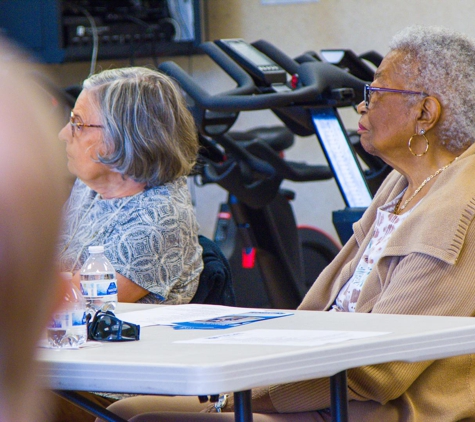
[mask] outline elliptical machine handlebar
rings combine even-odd
[[[328,102],[321,104],[312,103],[312,106],[319,105],[341,107],[349,104],[344,100],[348,100],[360,103],[363,99],[364,86],[367,82],[360,79],[340,68],[329,63],[320,61],[315,58],[310,59],[310,57],[299,62],[291,58],[272,44],[264,40],[259,40],[251,44],[265,54],[285,69],[288,73],[298,76],[299,84],[306,86],[315,86],[323,97],[322,100]],[[341,93],[345,88],[353,90],[353,97],[346,97],[351,93],[345,92],[346,99],[342,97]]]
[[[283,91],[267,93],[263,95],[254,95],[257,90],[257,86],[252,94],[246,91],[250,88],[237,91],[233,90],[231,94],[223,93],[212,95],[204,90],[182,69],[173,62],[164,62],[158,68],[176,80],[194,101],[196,106],[203,110],[218,112],[235,112],[261,110],[293,106],[311,106],[332,106],[339,107],[351,105],[354,100],[355,92],[361,92],[361,97],[365,82],[357,78],[343,70],[331,64],[322,62],[309,62],[298,64],[296,73],[300,81],[296,88]],[[216,63],[237,82],[235,71],[236,63],[229,58]],[[346,90],[346,96],[335,96],[335,90]]]
[[[299,80],[298,85],[293,89],[285,85],[273,90],[273,85],[265,87],[256,85],[256,81],[245,71],[224,51],[214,43],[209,42],[202,45],[202,49],[237,83],[237,88],[223,93],[212,95],[203,89],[182,69],[173,62],[164,62],[158,68],[175,79],[192,100],[191,109],[202,136],[210,136],[223,147],[227,154],[227,161],[219,162],[207,159],[208,165],[203,168],[203,181],[217,183],[251,207],[259,208],[270,202],[276,195],[283,178],[290,175],[295,180],[311,180],[313,174],[316,180],[327,179],[331,174],[327,167],[315,169],[315,172],[305,173],[308,169],[290,169],[285,173],[287,163],[277,156],[267,162],[268,154],[262,148],[246,149],[225,134],[234,123],[240,111],[285,109],[288,114],[294,110],[301,115],[301,107],[331,107],[346,106],[353,103],[355,90],[363,92],[364,82],[333,65],[321,62],[298,63],[264,41],[260,41],[259,46],[264,49],[266,54],[272,54],[276,62],[293,68],[285,71],[295,70]]]
[[[226,91],[224,95],[239,95],[252,94],[256,92],[256,88],[252,77],[237,64],[215,44],[212,42],[205,42],[200,45],[200,49],[206,53],[212,60],[222,68],[225,69],[229,76],[237,83],[238,87],[232,90]]]
[[[290,90],[285,92],[277,92],[264,95],[244,94],[239,94],[227,95],[223,93],[212,95],[202,89],[186,72],[173,62],[163,62],[158,68],[176,80],[201,109],[219,112],[235,112],[263,110],[300,104],[314,104],[315,100],[319,98],[326,84],[320,82],[319,86],[302,86],[294,91]],[[227,71],[227,67],[220,66]]]

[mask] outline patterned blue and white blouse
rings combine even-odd
[[[110,199],[104,199],[78,179],[75,183],[70,196],[64,207],[64,226],[60,237],[58,249],[60,270],[75,272],[79,270],[88,256],[88,247],[92,245],[104,245],[105,253],[117,272],[150,292],[150,293],[138,301],[144,303],[162,303],[173,304],[188,303],[194,295],[198,286],[199,277],[203,267],[202,256],[202,249],[198,241],[198,227],[185,176],[174,181],[157,187],[147,188],[142,192],[129,197]]]

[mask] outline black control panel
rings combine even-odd
[[[0,26],[3,32],[47,62],[78,61],[90,60],[93,49],[97,49],[97,59],[126,58],[194,54],[198,52],[198,46],[202,41],[203,19],[202,0],[24,0],[20,2],[4,0],[0,17]]]
[[[287,80],[287,74],[284,69],[257,49],[242,39],[221,39],[214,42],[248,72],[252,76],[259,81],[264,81],[268,84],[285,84]]]

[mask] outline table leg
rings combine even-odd
[[[235,418],[235,422],[253,422],[252,407],[252,397],[251,390],[244,390],[246,391],[234,392],[234,404]]]
[[[330,377],[331,399],[331,407],[332,421],[337,422],[348,422],[348,405],[347,382],[347,375],[346,371],[342,371]]]
[[[102,419],[107,422],[127,422],[126,420],[120,417],[97,404],[90,401],[76,392],[75,391],[57,390],[53,390],[54,393],[60,396],[85,410],[89,413],[97,417]]]

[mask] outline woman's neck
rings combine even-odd
[[[146,183],[141,183],[129,178],[124,178],[119,173],[115,173],[114,175],[106,180],[96,181],[88,181],[84,183],[89,187],[100,194],[103,199],[109,199],[120,198],[134,195],[145,190]]]

